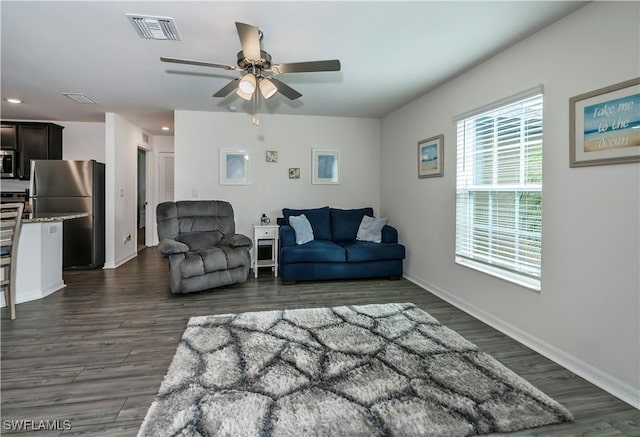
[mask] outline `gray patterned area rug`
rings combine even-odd
[[[191,318],[157,396],[150,408],[138,436],[463,436],[513,431],[573,420],[566,409],[459,335],[413,304],[406,303],[244,313]]]

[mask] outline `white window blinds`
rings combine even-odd
[[[538,290],[540,290],[542,225],[542,148],[543,128],[542,117],[543,97],[541,93],[530,96],[457,120],[456,262]]]

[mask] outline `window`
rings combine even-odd
[[[539,88],[490,109],[484,109],[457,119],[456,243],[456,262],[533,289],[540,290],[542,226],[542,142],[543,134],[542,111],[543,97]]]

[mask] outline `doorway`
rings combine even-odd
[[[138,252],[146,248],[146,209],[148,204],[146,188],[147,184],[147,151],[141,148],[138,148],[137,161],[137,250]]]

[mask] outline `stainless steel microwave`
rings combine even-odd
[[[4,150],[0,151],[1,169],[0,178],[17,178],[17,170],[16,172],[17,164],[15,151]]]

